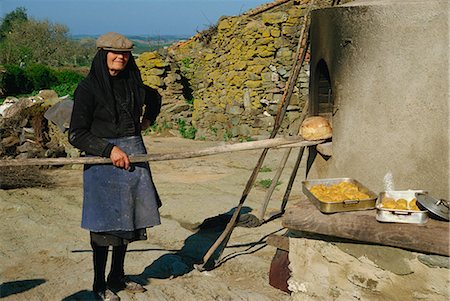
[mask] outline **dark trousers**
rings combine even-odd
[[[116,287],[120,285],[125,275],[124,270],[124,262],[127,246],[126,244],[121,246],[112,246],[112,255],[111,268],[107,278],[107,283],[105,280],[105,273],[108,254],[108,246],[100,246],[91,241],[91,245],[93,250],[94,278],[93,287],[93,291],[98,292],[104,291],[108,285]]]

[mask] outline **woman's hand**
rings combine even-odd
[[[110,157],[111,160],[114,166],[128,170],[130,163],[129,159],[126,153],[122,151],[119,147],[115,146],[114,146],[111,152]]]

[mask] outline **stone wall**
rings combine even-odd
[[[161,115],[158,120],[158,126],[176,128],[182,120],[196,129],[195,139],[225,140],[230,139],[245,139],[258,136],[268,136],[272,128],[296,54],[299,37],[309,5],[309,0],[295,1],[283,1],[272,2],[265,7],[260,7],[239,16],[223,17],[215,25],[186,41],[178,43],[158,53],[144,53],[137,60],[144,82],[149,85],[158,89],[163,97],[163,106]],[[289,125],[295,123],[308,96],[309,65],[306,61],[297,82],[281,131],[289,131]],[[316,1],[315,7],[329,6],[332,1]]]
[[[375,245],[334,241],[330,242],[315,238],[310,235],[289,239],[289,253],[291,277],[288,281],[292,301],[312,301],[333,300],[337,301],[358,300],[388,300],[392,301],[415,300],[429,300],[442,301],[449,300],[449,257],[412,252],[398,248]]]

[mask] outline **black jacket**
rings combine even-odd
[[[140,120],[142,115],[153,123],[160,111],[161,103],[161,97],[157,91],[149,87],[140,84],[136,89],[131,89],[131,97],[133,101],[131,101],[132,106],[129,111],[132,117],[134,126],[124,126],[123,121],[118,110],[114,99],[107,99],[100,97],[96,91],[97,87],[89,76],[78,85],[74,95],[74,104],[69,132],[69,142],[76,147],[88,154],[99,156],[109,157],[112,149],[114,145],[108,142],[105,138],[114,138],[133,135],[140,135]],[[143,114],[143,106],[145,106],[145,110]]]

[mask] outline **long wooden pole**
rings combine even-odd
[[[280,127],[288,106],[290,98],[294,90],[296,79],[297,79],[302,65],[304,61],[309,43],[310,11],[311,11],[314,0],[312,0],[310,4],[308,12],[305,17],[305,24],[300,34],[299,42],[295,60],[293,66],[293,73],[289,79],[287,87],[281,100],[275,120],[273,129],[270,136],[271,140],[275,137]],[[268,148],[265,147],[247,183],[237,207],[225,229],[203,257],[203,263],[195,266],[199,270],[204,270],[205,266],[210,258],[222,244],[224,247],[227,243],[233,231],[241,209],[256,179],[257,175],[268,152]],[[219,256],[221,256],[223,251],[223,247],[219,252]]]
[[[201,150],[171,153],[161,153],[142,155],[138,155],[130,156],[130,161],[134,163],[150,161],[158,161],[182,159],[198,157],[230,152],[250,150],[265,148],[299,147],[307,145],[315,145],[324,141],[306,141],[298,137],[293,137],[291,138],[278,138],[224,145],[206,148]],[[111,160],[109,158],[99,157],[81,157],[77,158],[41,158],[19,159],[8,159],[0,160],[0,167],[20,166],[41,165],[61,165],[84,164],[110,164]]]

